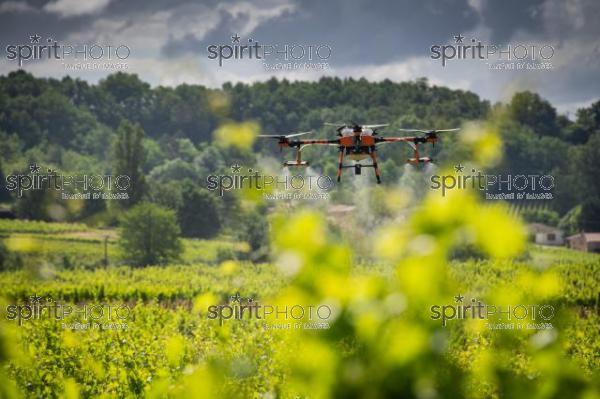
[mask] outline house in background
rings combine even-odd
[[[527,226],[529,233],[531,241],[535,243],[540,245],[561,246],[565,243],[564,235],[563,231],[555,227],[554,227],[539,223],[532,223]]]
[[[585,233],[583,232],[578,234],[567,237],[568,244],[569,248],[581,251],[587,252],[591,252],[600,253],[600,232],[593,232]]]

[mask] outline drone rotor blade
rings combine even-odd
[[[375,129],[383,127],[389,126],[389,124],[375,124],[371,125],[364,125],[361,127],[366,128]]]
[[[453,128],[451,129],[445,129],[433,130],[434,133],[441,132],[445,132],[458,131],[461,129],[459,128]]]
[[[257,137],[275,138],[279,138],[281,139],[299,136],[303,135],[314,132],[312,131],[305,131],[307,132],[302,132],[285,135],[283,134],[263,135],[258,135]]]
[[[305,131],[307,132],[302,132],[291,134],[285,136],[286,138],[299,136],[311,133],[313,133],[313,131]]]
[[[427,134],[434,134],[440,132],[444,132],[457,131],[461,129],[459,128],[453,128],[451,129],[403,129],[399,129],[400,131],[411,132],[419,132]]]

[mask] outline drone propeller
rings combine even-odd
[[[429,130],[421,129],[399,129],[400,131],[409,132],[419,132],[427,134],[435,134],[440,132],[444,132],[457,131],[461,129],[457,128],[453,128],[451,129],[433,129]]]
[[[285,135],[259,135],[256,137],[272,138],[285,139],[293,137],[295,137],[303,135],[310,133],[312,133],[312,131],[305,131],[307,132],[302,132]]]
[[[376,134],[376,129],[388,126],[390,124],[382,124],[362,125],[354,121],[350,121],[350,123],[335,123],[325,122],[324,125],[327,126],[332,126],[336,127],[336,131],[341,135],[341,130],[345,128],[349,128],[357,131],[357,129],[372,129],[374,134]]]
[[[282,151],[282,147],[285,145],[289,145],[289,138],[294,137],[301,136],[307,134],[312,133],[312,131],[305,131],[307,132],[291,133],[293,134],[283,135],[259,135],[256,137],[269,138],[273,138],[278,140],[278,143],[280,148],[280,152]]]
[[[454,128],[450,129],[442,129],[434,130],[434,132],[445,132],[458,131],[461,129],[459,128]]]
[[[434,148],[435,146],[435,142],[437,139],[437,133],[448,132],[457,131],[461,129],[459,128],[454,128],[450,129],[434,129],[430,130],[418,129],[399,129],[400,131],[409,132],[417,132],[424,133],[425,137],[421,139],[423,139],[429,141],[431,138],[431,143]]]
[[[364,128],[376,129],[389,126],[389,124],[374,124],[372,125],[362,125],[363,129]]]
[[[351,125],[349,127],[365,129],[371,129],[375,130],[375,129],[388,126],[388,124],[370,124],[372,125],[356,123],[355,121],[351,121]]]

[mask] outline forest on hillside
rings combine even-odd
[[[243,216],[258,223],[252,215],[244,215],[235,196],[219,202],[206,188],[206,175],[226,172],[231,164],[255,165],[259,157],[283,158],[273,143],[254,143],[252,148],[220,146],[214,140],[215,131],[226,124],[255,122],[260,133],[270,134],[314,130],[317,137],[332,137],[336,132],[323,122],[390,123],[381,133],[399,135],[398,128],[439,128],[460,127],[471,121],[486,121],[499,114],[504,115],[496,123],[504,146],[502,161],[488,168],[488,173],[553,175],[555,179],[555,198],[526,214],[526,219],[562,226],[569,232],[600,230],[600,187],[597,183],[600,164],[600,101],[579,110],[571,119],[558,113],[550,103],[533,92],[518,92],[506,103],[491,104],[470,92],[431,85],[426,79],[397,83],[389,80],[370,82],[365,79],[324,78],[311,82],[272,79],[251,84],[225,84],[219,89],[190,85],[152,87],[133,74],[115,73],[95,84],[69,77],[60,80],[37,78],[22,70],[0,77],[0,175],[4,185],[8,174],[28,174],[31,163],[63,173],[82,174],[129,174],[137,185],[129,200],[118,205],[124,209],[140,201],[154,202],[176,211],[184,235],[195,237],[212,237]],[[0,199],[5,209],[22,218],[45,220],[82,221],[96,225],[114,225],[119,209],[103,199],[86,201],[79,207],[67,206],[58,214],[48,213],[49,203],[62,201],[48,193],[27,192],[19,198],[3,186]],[[381,150],[384,184],[395,185],[402,172],[401,166],[410,153],[409,146],[387,146]],[[460,162],[461,146],[452,136],[430,151],[442,163]],[[329,149],[315,149],[311,156],[320,161],[314,165],[319,171],[333,176],[338,161],[334,151]]]

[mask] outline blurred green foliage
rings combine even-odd
[[[288,217],[282,214],[274,217],[272,237],[276,260],[273,265],[226,261],[219,268],[199,265],[156,267],[135,270],[125,267],[92,270],[57,270],[51,278],[34,279],[25,271],[0,274],[6,304],[24,302],[32,292],[71,303],[112,303],[123,300],[133,305],[135,318],[126,331],[69,331],[53,320],[31,321],[19,328],[5,319],[0,322],[0,335],[5,342],[21,342],[2,354],[11,367],[4,370],[6,397],[58,397],[70,390],[83,396],[210,397],[421,397],[426,394],[441,397],[597,397],[598,350],[600,343],[596,298],[600,269],[599,255],[578,253],[563,249],[533,251],[531,259],[516,263],[513,258],[525,248],[524,229],[502,207],[481,205],[467,192],[442,201],[432,196],[408,223],[383,225],[371,242],[381,259],[383,270],[353,264],[351,247],[331,234],[321,215],[307,210]],[[264,303],[283,304],[301,303],[328,304],[334,311],[328,330],[265,331],[260,320],[232,321],[221,326],[206,318],[206,304],[226,303],[235,290]],[[521,303],[551,304],[559,308],[552,330],[489,330],[478,320],[455,321],[445,328],[429,317],[431,305],[452,303],[458,293],[498,305]],[[456,245],[468,242],[486,254],[486,260],[448,263],[446,259]]]

